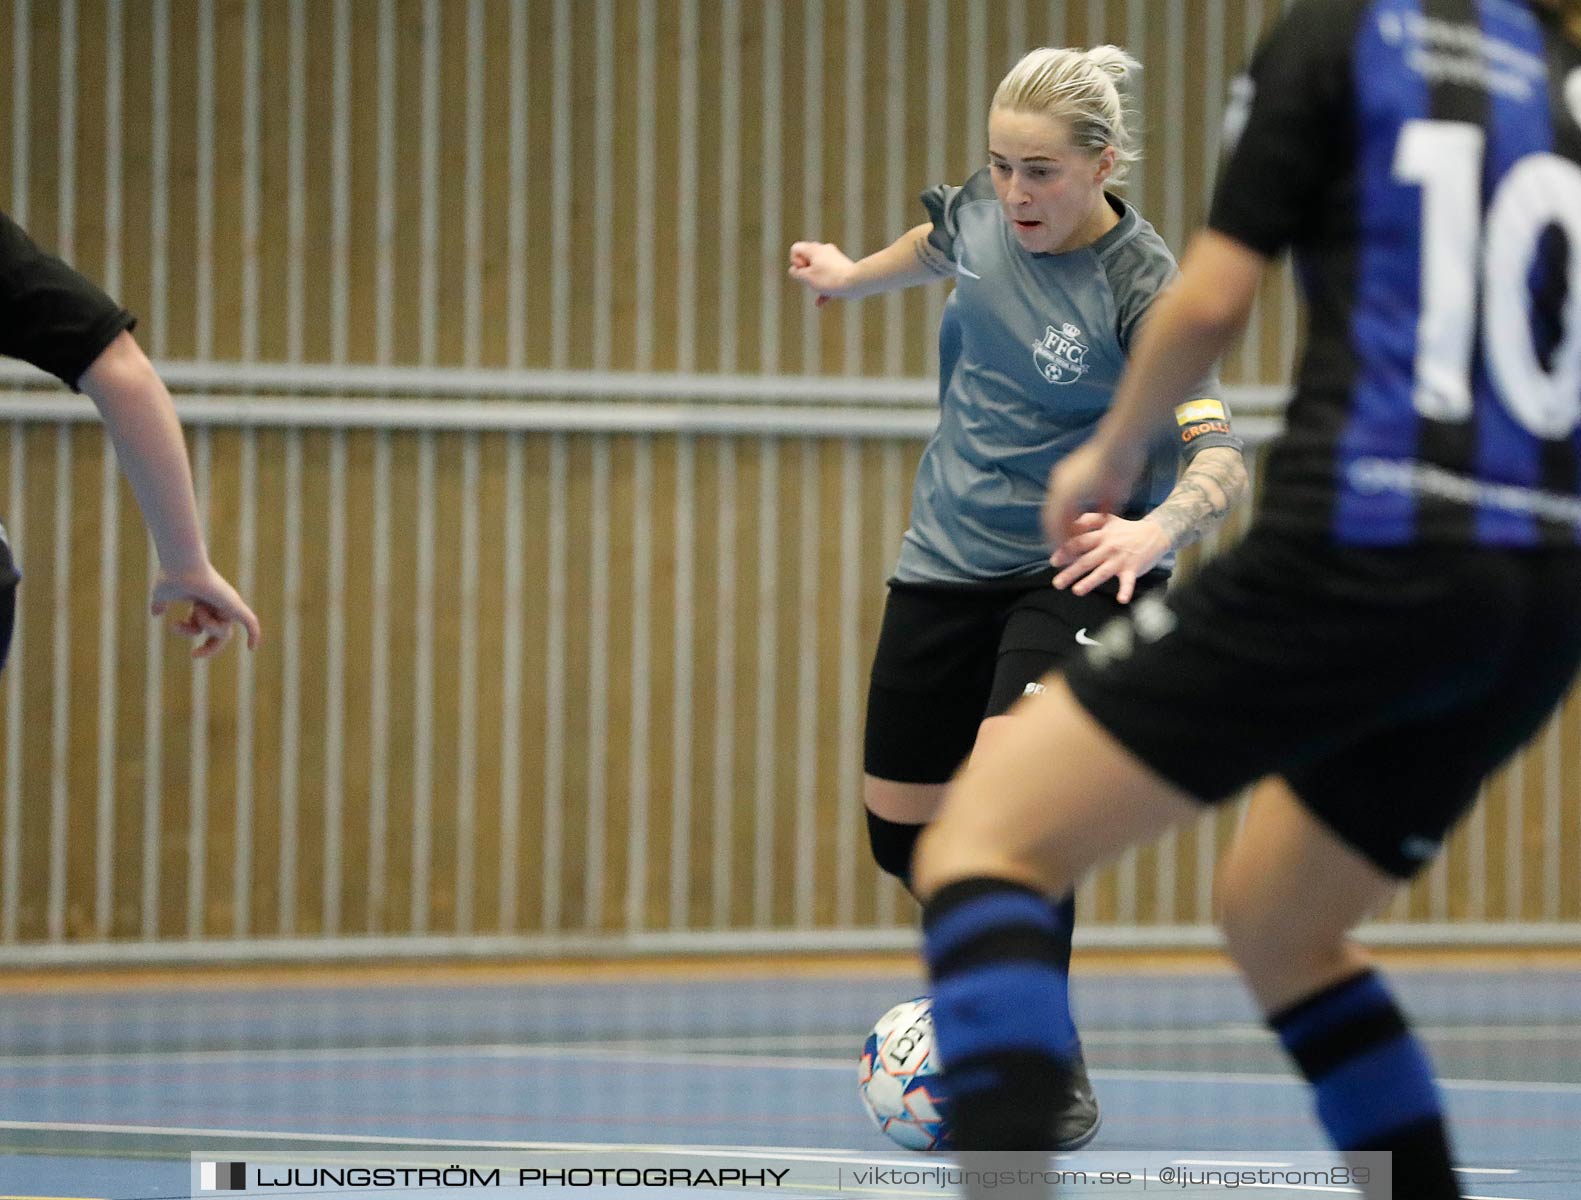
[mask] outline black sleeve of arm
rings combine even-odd
[[[1226,160],[1221,171],[1208,221],[1209,227],[1270,258],[1298,237],[1328,193],[1327,184],[1346,168],[1340,161],[1352,139],[1351,85],[1352,51],[1365,5],[1349,0],[1299,0],[1259,47],[1246,74],[1235,81],[1225,123]]]
[[[1234,433],[1228,404],[1222,400],[1222,388],[1216,372],[1210,372],[1190,394],[1191,398],[1176,406],[1174,413],[1176,432],[1175,443],[1178,447],[1182,465],[1188,464],[1202,450],[1218,447],[1229,448],[1241,453],[1244,449],[1244,440]]]
[[[8,216],[0,212],[0,354],[24,360],[58,377],[73,391],[84,372],[121,332],[132,329],[136,319],[85,277],[54,256],[45,252]]]

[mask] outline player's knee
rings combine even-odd
[[[1259,965],[1277,957],[1282,947],[1293,948],[1285,938],[1297,931],[1290,928],[1293,923],[1284,919],[1257,884],[1256,875],[1243,872],[1241,858],[1232,850],[1222,864],[1215,891],[1219,925],[1224,935],[1228,954],[1243,970],[1254,971]]]
[[[1245,974],[1253,979],[1324,974],[1328,964],[1346,956],[1346,937],[1325,930],[1303,919],[1304,913],[1290,912],[1287,906],[1268,902],[1253,889],[1236,887],[1232,880],[1228,886],[1221,886],[1219,893],[1219,922],[1230,957]]]
[[[1245,970],[1251,970],[1277,948],[1277,943],[1268,913],[1237,889],[1221,885],[1218,891],[1218,920],[1230,957]]]
[[[880,868],[910,888],[913,857],[918,839],[925,825],[921,824],[904,824],[888,820],[867,809],[866,816],[871,850],[875,861]]]

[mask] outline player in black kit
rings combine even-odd
[[[1148,436],[1241,325],[1267,262],[1287,247],[1296,256],[1311,329],[1284,434],[1270,452],[1262,509],[1247,539],[1176,594],[1144,598],[1044,692],[1016,706],[1001,740],[970,759],[915,860],[938,1033],[958,1143],[966,1150],[1045,1148],[1054,1076],[1070,1050],[1058,1037],[1064,993],[1043,896],[1070,888],[1088,868],[1263,779],[1217,880],[1226,942],[1278,1037],[1314,1088],[1319,1119],[1342,1151],[1392,1150],[1395,1196],[1459,1198],[1434,1072],[1406,1020],[1349,931],[1430,859],[1488,775],[1530,736],[1569,687],[1581,655],[1581,139],[1581,5],[1572,0],[1298,0],[1260,48],[1226,122],[1232,146],[1208,221],[1144,330],[1110,410],[1091,441],[1054,469],[1045,519],[1056,544],[1079,512],[1111,509],[1129,494]]]
[[[155,543],[161,566],[151,591],[151,612],[161,616],[170,605],[186,606],[173,628],[196,639],[194,657],[206,657],[222,647],[235,624],[243,626],[249,648],[256,646],[260,633],[258,618],[210,562],[200,524],[180,425],[166,388],[130,332],[136,320],[78,272],[38,247],[6,214],[0,212],[0,353],[32,363],[89,396],[98,408]],[[10,645],[19,577],[4,527],[0,524],[0,667]]]

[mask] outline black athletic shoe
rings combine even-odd
[[[1101,1123],[1101,1110],[1093,1093],[1084,1061],[1079,1055],[1072,1065],[1068,1077],[1067,1090],[1055,1115],[1053,1127],[1053,1145],[1057,1151],[1073,1151],[1088,1145],[1098,1133]]]

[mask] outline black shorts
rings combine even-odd
[[[1267,774],[1282,775],[1312,814],[1373,863],[1403,880],[1419,870],[1474,801],[1480,782],[1532,735],[1567,691],[1581,661],[1581,551],[1446,547],[1366,549],[1255,529],[1242,544],[1211,563],[1188,585],[1138,608],[1068,666],[1066,677],[1078,701],[1144,763],[1194,797],[1217,802]]]
[[[1012,583],[922,584],[891,582],[871,675],[865,731],[864,764],[868,775],[897,782],[931,784],[947,782],[971,751],[981,721],[1004,712],[1038,680],[1060,665],[1082,639],[1126,609],[1115,598],[1119,585],[1112,579],[1084,597],[1053,589],[1050,571]],[[1137,581],[1136,598],[1166,583],[1168,573],[1155,570]]]

